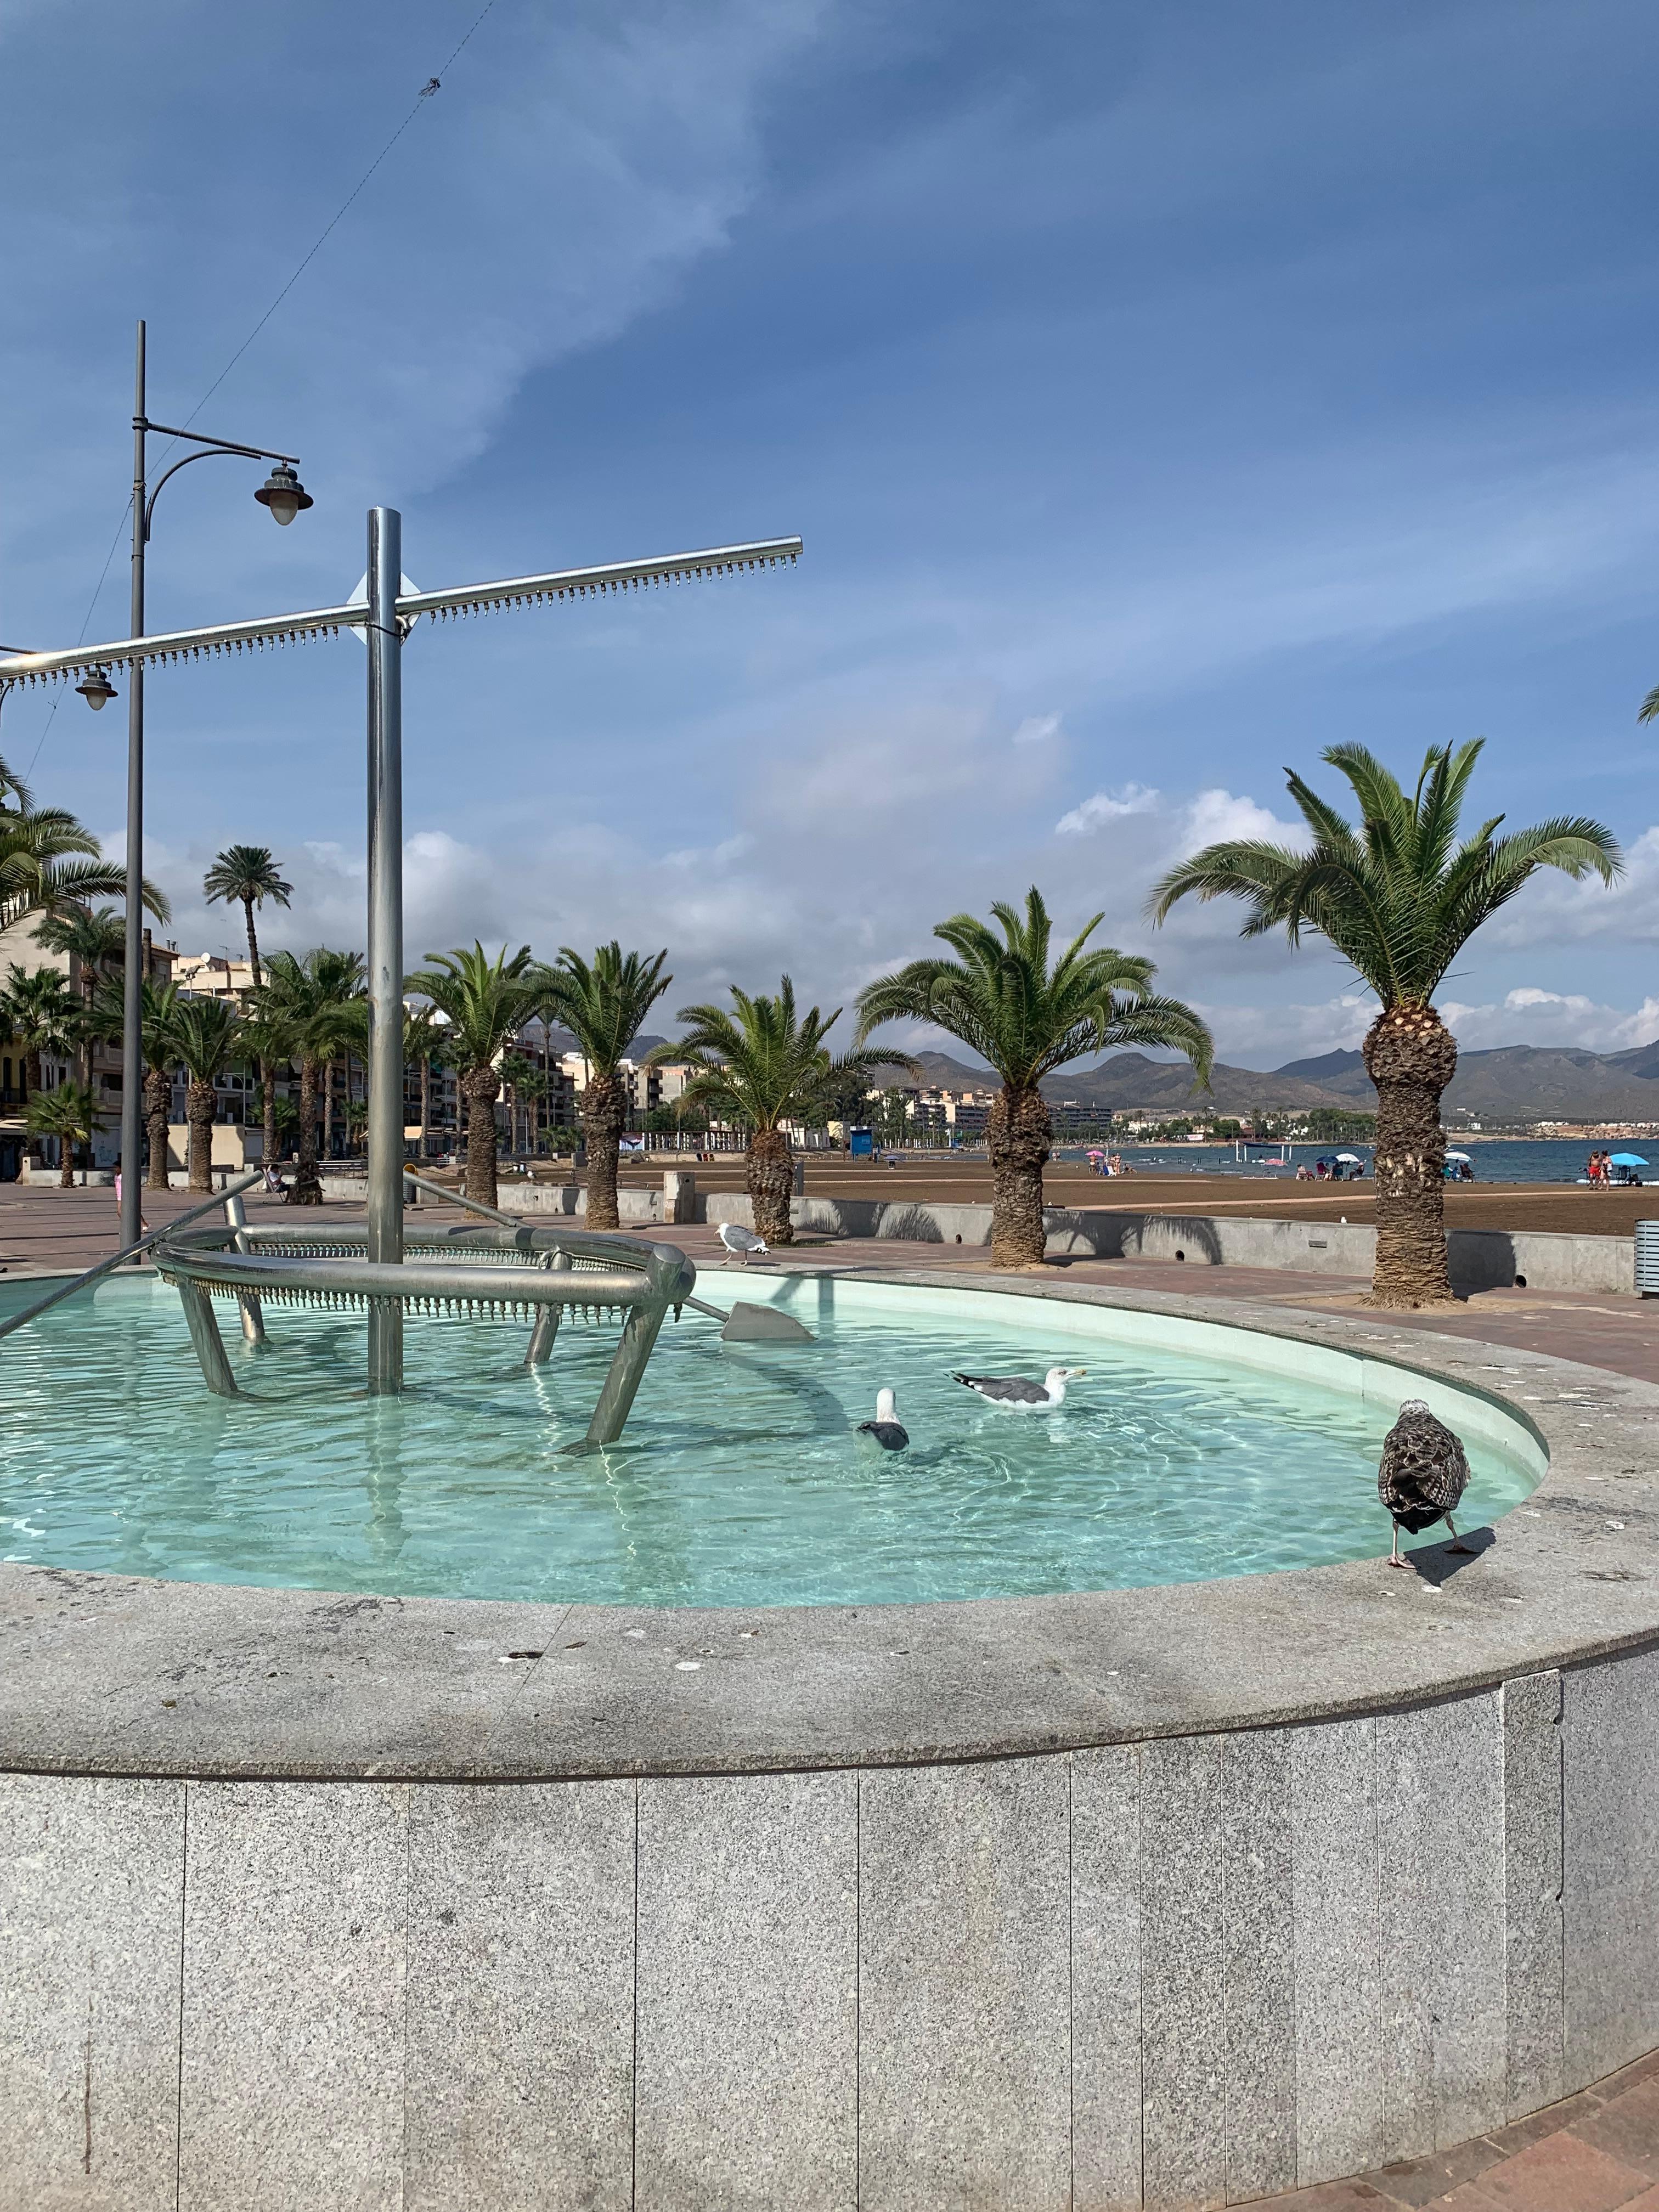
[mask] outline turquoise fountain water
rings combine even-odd
[[[1386,1552],[1389,1529],[1374,1491],[1378,1449],[1394,1408],[1213,1360],[1105,1345],[1048,1305],[1012,1322],[932,1311],[809,1314],[819,1340],[802,1347],[723,1345],[713,1323],[690,1317],[664,1330],[621,1445],[574,1452],[614,1346],[616,1329],[565,1328],[550,1364],[526,1373],[522,1329],[497,1322],[410,1321],[405,1395],[373,1400],[362,1394],[362,1317],[283,1308],[270,1316],[274,1350],[260,1355],[236,1340],[233,1308],[221,1307],[241,1398],[208,1396],[173,1291],[118,1282],[22,1329],[7,1344],[0,1422],[0,1551],[8,1559],[168,1578],[356,1591],[670,1606],[903,1602],[1157,1584],[1324,1564]],[[1089,1369],[1058,1414],[1017,1417],[985,1406],[949,1379],[951,1368],[1039,1375],[1057,1361]],[[1524,1499],[1535,1472],[1489,1444],[1470,1442],[1469,1527]],[[913,1443],[901,1456],[870,1455],[854,1432],[883,1386],[894,1389]]]

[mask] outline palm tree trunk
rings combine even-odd
[[[323,1064],[322,1154],[325,1161],[332,1159],[333,1079],[334,1063],[331,1056]]]
[[[171,1079],[167,1069],[148,1069],[144,1078],[144,1103],[149,1152],[146,1187],[164,1191],[168,1188],[168,1134],[170,1123]]]
[[[307,1054],[301,1058],[300,1121],[298,1137],[299,1162],[290,1196],[291,1204],[321,1205],[322,1198],[317,1165],[317,1060]]]
[[[1041,1267],[1044,1262],[1046,1232],[1043,1214],[1043,1169],[1050,1155],[1051,1120],[1046,1101],[1037,1088],[1018,1089],[1005,1085],[994,1101],[987,1121],[988,1149],[993,1179],[992,1264],[994,1268],[1018,1269]]]
[[[189,1131],[189,1189],[193,1193],[211,1193],[211,1133],[216,1100],[214,1084],[193,1079],[188,1085],[186,1115]]]
[[[257,941],[254,916],[254,904],[251,898],[244,901],[252,981],[256,989],[262,988],[262,975]]]
[[[419,1157],[421,1166],[424,1169],[428,1156],[428,1141],[429,1127],[430,1064],[429,1057],[422,1056],[420,1064],[420,1128]]]
[[[276,1121],[273,1066],[270,1061],[261,1059],[258,1064],[263,1101],[263,1146],[264,1164],[268,1169],[276,1158]]]
[[[616,1231],[620,1226],[617,1198],[618,1142],[626,1109],[626,1090],[619,1075],[611,1074],[591,1073],[582,1097],[582,1125],[587,1148],[587,1226],[590,1231]]]
[[[774,1127],[752,1133],[746,1157],[746,1180],[756,1231],[771,1246],[787,1246],[793,1243],[791,1212],[793,1178],[793,1146],[787,1133]]]
[[[467,1154],[464,1194],[474,1201],[494,1206],[497,1204],[495,1105],[501,1087],[498,1073],[493,1066],[471,1070],[462,1079],[461,1089],[467,1103]]]
[[[1401,1004],[1384,1008],[1363,1042],[1364,1058],[1378,1097],[1375,1161],[1376,1243],[1372,1289],[1366,1304],[1384,1309],[1411,1309],[1455,1303],[1449,1281],[1443,1215],[1444,1137],[1440,1121],[1440,1097],[1456,1070],[1456,1042],[1432,1006]]]
[[[60,1152],[60,1170],[59,1188],[71,1189],[74,1186],[74,1141],[66,1132],[59,1137]]]

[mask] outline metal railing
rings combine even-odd
[[[0,1323],[0,1339],[3,1339],[43,1313],[124,1265],[167,1236],[209,1212],[214,1212],[262,1180],[263,1170],[258,1169],[200,1206],[189,1210],[161,1228],[147,1232],[134,1244],[88,1269],[21,1311]]]

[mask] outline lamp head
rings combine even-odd
[[[287,526],[299,512],[312,507],[315,502],[304,489],[294,469],[286,463],[275,463],[267,481],[253,494],[258,502],[267,507],[273,518],[281,526]]]
[[[76,689],[94,712],[100,711],[106,702],[118,696],[102,669],[95,668],[88,674]]]

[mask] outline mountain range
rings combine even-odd
[[[1449,1118],[1502,1123],[1553,1119],[1576,1121],[1659,1121],[1659,1042],[1612,1054],[1567,1048],[1510,1047],[1461,1053],[1456,1074],[1443,1102]],[[1321,1107],[1374,1111],[1376,1097],[1358,1049],[1295,1060],[1270,1073],[1216,1064],[1209,1093],[1194,1096],[1190,1071],[1182,1060],[1154,1060],[1135,1051],[1114,1054],[1091,1069],[1067,1070],[1042,1085],[1050,1101],[1121,1110],[1147,1108],[1173,1115],[1191,1109],[1230,1115]],[[988,1073],[943,1053],[924,1050],[915,1055],[927,1085],[953,1089],[982,1088],[994,1080]],[[889,1079],[896,1084],[913,1079],[895,1068]]]

